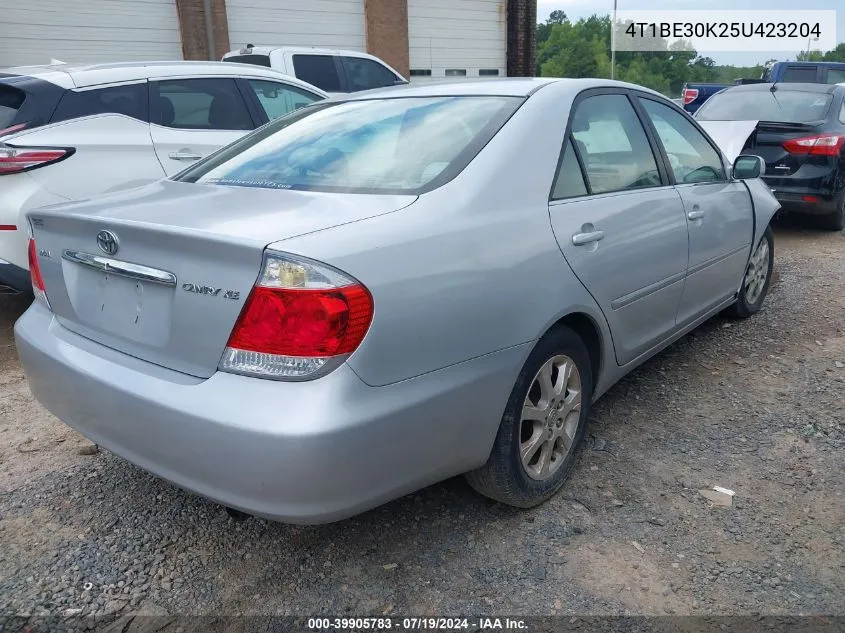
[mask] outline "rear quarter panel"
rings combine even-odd
[[[16,135],[7,141],[11,145],[22,146],[75,148],[75,154],[61,162],[27,172],[45,190],[69,200],[85,199],[103,193],[126,189],[150,183],[164,177],[164,171],[154,152],[148,124],[123,115],[109,114],[80,118],[39,128],[31,132]]]
[[[552,233],[548,210],[548,197],[562,143],[568,111],[574,92],[554,83],[533,95],[459,176],[401,211],[279,242],[273,248],[318,259],[344,270],[364,283],[373,294],[375,310],[372,326],[360,348],[348,362],[364,381],[375,386],[390,384],[540,338],[559,318],[570,312],[584,312],[599,326],[605,346],[604,366],[612,357],[610,338],[600,310],[565,262]],[[515,378],[523,362],[513,368]],[[527,345],[522,362],[533,346]]]

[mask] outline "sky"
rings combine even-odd
[[[702,9],[717,10],[721,9],[762,10],[826,9],[831,10],[841,9],[837,12],[837,42],[845,41],[845,4],[840,0],[807,0],[801,3],[791,0],[617,0],[617,9],[638,10],[661,10]],[[538,21],[545,21],[551,11],[559,9],[564,11],[572,21],[595,14],[602,15],[610,15],[613,5],[613,0],[538,0]],[[715,52],[699,51],[700,54],[713,58],[717,64],[730,64],[742,66],[749,66],[764,62],[771,58],[782,60],[793,59],[798,52]]]

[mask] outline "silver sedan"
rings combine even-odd
[[[458,473],[487,496],[521,508],[540,504],[562,487],[582,444],[592,403],[632,369],[721,310],[748,318],[762,307],[774,265],[770,220],[779,205],[760,179],[760,158],[744,156],[731,165],[708,136],[670,100],[638,86],[600,80],[505,80],[378,91],[315,104],[275,121],[171,178],[130,192],[30,212],[30,267],[36,300],[14,327],[19,354],[35,396],[47,409],[92,440],[162,478],[233,508],[282,521],[312,524],[341,519]]]

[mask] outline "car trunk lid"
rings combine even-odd
[[[29,214],[48,299],[60,325],[113,349],[174,370],[200,377],[210,377],[216,370],[235,321],[259,273],[264,249],[272,242],[397,210],[414,202],[415,196],[347,195],[188,184],[166,181],[132,192],[125,192],[90,202],[47,207]]]
[[[751,153],[761,156],[766,162],[766,175],[778,177],[789,176],[796,172],[808,161],[816,158],[808,154],[792,153],[786,149],[784,144],[791,140],[817,135],[820,126],[810,124],[783,122],[772,122],[762,121],[757,124],[756,128],[747,141],[744,153]]]

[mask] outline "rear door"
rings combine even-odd
[[[150,81],[150,130],[156,153],[167,175],[174,175],[198,160],[241,137],[261,122],[253,118],[235,79],[222,77],[164,79]]]
[[[753,234],[753,209],[749,191],[743,183],[729,179],[720,153],[687,117],[670,106],[642,95],[638,100],[659,141],[672,180],[683,201],[689,235],[689,262],[686,280],[677,320],[681,327],[735,294],[744,271]]]
[[[606,93],[593,91],[576,101],[549,208],[554,233],[567,262],[600,306],[610,325],[618,364],[624,365],[656,346],[676,329],[676,315],[681,299],[688,258],[688,234],[682,201],[678,193],[669,183],[652,144],[626,92],[616,91]]]

